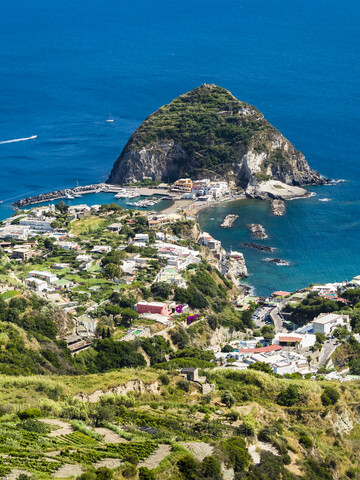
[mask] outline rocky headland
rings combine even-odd
[[[113,166],[108,182],[114,184],[134,183],[146,179],[171,181],[184,176],[189,176],[193,178],[210,177],[214,179],[225,179],[233,184],[244,188],[248,196],[258,198],[278,198],[283,199],[308,195],[307,191],[298,187],[303,185],[322,184],[327,182],[320,174],[310,168],[304,157],[276,128],[272,126],[256,108],[236,98],[228,91],[216,85],[204,84],[187,93],[178,97],[149,116],[132,135]]]

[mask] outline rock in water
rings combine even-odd
[[[318,172],[311,169],[302,154],[276,129],[272,126],[256,108],[235,98],[230,92],[216,85],[204,84],[191,91],[178,97],[149,116],[132,135],[114,165],[108,181],[112,184],[132,183],[146,179],[170,181],[185,176],[195,178],[208,177],[228,180],[245,188],[250,187],[252,195],[256,186],[269,180],[277,180],[289,185],[321,184],[325,182]]]

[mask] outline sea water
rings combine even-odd
[[[263,263],[261,252],[243,248],[250,275],[249,280],[261,295],[276,289],[294,289],[316,281],[340,280],[360,273],[360,188],[359,138],[360,94],[358,74],[360,43],[358,31],[360,6],[356,0],[341,2],[337,0],[272,0],[228,0],[222,3],[216,0],[151,1],[99,0],[50,2],[43,0],[2,0],[0,20],[0,142],[22,139],[29,140],[0,144],[0,219],[12,213],[11,202],[21,197],[75,186],[106,181],[113,163],[131,134],[148,115],[177,96],[205,82],[218,84],[228,89],[238,98],[254,105],[305,155],[310,165],[328,177],[347,179],[337,186],[313,188],[317,197],[288,202],[285,217],[271,217],[266,203],[246,201],[234,206],[218,207],[201,215],[201,224],[228,247],[241,248],[241,243],[249,238],[246,222],[262,222],[269,233],[268,243],[277,248],[273,255],[291,261],[289,268]],[[233,228],[228,231],[219,228],[219,220],[227,212],[240,214]],[[333,200],[319,203],[321,197]],[[105,122],[110,116],[115,122]]]

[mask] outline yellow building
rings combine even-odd
[[[173,189],[176,189],[185,192],[191,192],[192,190],[192,180],[187,178],[183,179],[179,179],[173,183]]]

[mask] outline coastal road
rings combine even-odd
[[[338,347],[339,343],[337,339],[332,339],[334,340],[326,341],[321,351],[319,358],[319,368],[323,367],[325,365],[332,354],[336,349]]]
[[[279,306],[275,308],[270,312],[270,317],[274,325],[275,330],[275,334],[276,333],[282,332],[283,328],[283,318],[281,317],[280,308]]]

